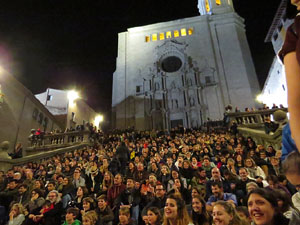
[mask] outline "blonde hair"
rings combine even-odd
[[[20,215],[21,214],[25,215],[25,216],[29,213],[27,211],[23,206],[23,205],[19,203],[15,203],[11,208],[11,211],[14,207],[15,208],[18,210],[18,214],[16,216]]]
[[[85,218],[89,220],[90,220],[93,225],[95,225],[98,219],[98,217],[97,213],[93,210],[86,212],[82,217],[82,222]]]

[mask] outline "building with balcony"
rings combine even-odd
[[[35,96],[56,119],[63,125],[65,129],[68,128],[76,128],[77,125],[84,125],[87,123],[91,123],[99,128],[99,122],[96,118],[100,115],[96,112],[82,99],[78,95],[75,91],[71,91],[61,90],[48,88],[45,92],[35,95]]]

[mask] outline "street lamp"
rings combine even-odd
[[[94,120],[94,122],[95,126],[100,127],[100,123],[103,121],[103,115],[97,115]]]
[[[69,91],[68,92],[68,96],[69,104],[72,108],[75,104],[75,100],[79,98],[79,96],[78,92],[77,92],[73,90]]]

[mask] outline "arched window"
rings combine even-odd
[[[38,116],[38,112],[39,114],[38,109],[35,108],[32,115],[33,119],[35,119],[36,120]]]
[[[38,123],[41,124],[43,123],[44,116],[42,112],[40,113],[39,114],[38,119]]]
[[[152,41],[157,41],[157,34],[152,34]]]
[[[165,37],[164,33],[160,33],[159,35],[159,39],[162,40],[166,39],[165,38]]]
[[[176,30],[174,32],[174,37],[179,37],[179,32],[180,31]]]
[[[46,116],[43,121],[44,132],[45,131],[46,131],[48,124],[48,119]]]
[[[150,42],[150,36],[146,36],[145,39],[146,42]]]
[[[155,89],[156,91],[160,89],[160,86],[158,82],[155,82]]]
[[[167,39],[172,38],[172,34],[171,31],[167,31],[166,33],[166,37]]]

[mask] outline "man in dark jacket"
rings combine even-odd
[[[120,145],[116,150],[116,156],[118,160],[119,160],[121,165],[120,171],[124,176],[124,174],[126,170],[127,163],[130,158],[130,154],[129,150],[126,146],[124,142],[122,141]]]
[[[18,187],[17,189],[18,184],[16,180],[13,179],[8,181],[7,187],[4,191],[0,192],[0,205],[4,206],[8,211],[8,207],[10,204],[15,198],[18,194]]]
[[[135,189],[135,182],[133,178],[132,177],[128,177],[130,178],[127,178],[126,187],[126,189],[121,193],[117,199],[116,203],[120,209],[122,207],[127,207],[131,209],[131,214],[135,221],[138,221],[139,215],[139,206],[141,199],[141,194],[140,190]]]
[[[108,203],[106,195],[102,195],[97,198],[98,204],[98,208],[97,206],[96,212],[99,217],[97,224],[98,225],[112,225],[112,223],[114,219],[114,215],[112,210],[108,204]]]

